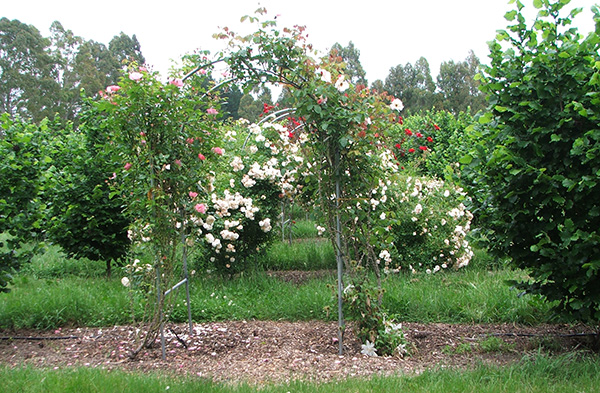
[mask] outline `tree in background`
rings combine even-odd
[[[432,105],[436,87],[431,74],[429,64],[425,58],[421,56],[414,65],[408,62],[405,66],[399,65],[391,68],[388,76],[385,81],[384,86],[385,90],[390,94],[401,99],[407,112],[413,113],[422,109],[429,109]]]
[[[239,87],[234,84],[228,84],[225,88],[221,95],[224,99],[224,103],[222,107],[224,114],[224,119],[231,119],[236,120],[240,118],[239,109],[243,95],[243,94]]]
[[[50,207],[50,218],[47,226],[50,239],[60,245],[68,256],[106,262],[106,273],[109,278],[113,262],[121,262],[129,248],[130,242],[127,236],[127,231],[130,221],[123,213],[123,199],[119,196],[110,197],[109,181],[115,179],[118,168],[109,154],[106,145],[112,130],[107,126],[105,117],[88,104],[80,114],[80,124],[78,132],[67,128],[49,142],[52,147],[48,153],[53,158],[53,165],[48,171],[44,196]]]
[[[509,256],[516,267],[527,270],[527,281],[515,284],[530,293],[540,294],[554,303],[558,310],[577,318],[600,321],[600,134],[600,9],[593,7],[596,30],[583,39],[576,29],[570,27],[572,18],[581,10],[576,9],[566,16],[560,14],[569,1],[534,0],[534,7],[541,8],[532,28],[527,27],[522,11],[524,5],[517,0],[516,9],[506,14],[506,19],[515,23],[499,33],[496,40],[490,43],[491,65],[485,67],[482,88],[487,96],[490,111],[478,119],[481,126],[473,134],[474,151],[463,159],[471,176],[470,194],[478,197],[481,204],[477,213],[487,233],[491,250],[500,256]]]
[[[58,94],[55,98],[56,112],[65,120],[74,120],[78,109],[78,104],[80,101],[80,95],[78,87],[79,83],[75,67],[75,60],[83,42],[82,38],[76,35],[70,30],[66,30],[59,21],[54,21],[50,28],[51,35],[50,40],[50,50],[57,68],[57,80],[60,89]]]
[[[24,118],[29,118],[38,124],[44,117],[53,118],[57,112],[62,119],[77,122],[77,114],[82,107],[81,89],[88,95],[94,95],[109,85],[115,84],[119,77],[119,71],[123,66],[123,61],[135,61],[142,65],[144,60],[139,43],[135,35],[130,37],[122,33],[111,40],[108,47],[92,40],[87,41],[65,28],[57,21],[53,22],[50,28],[50,37],[45,39],[35,27],[21,23],[17,20],[10,21],[6,18],[1,18],[0,26],[0,113],[6,112],[12,117],[19,115]]]
[[[54,97],[58,94],[57,73],[55,61],[48,51],[49,40],[41,36],[40,32],[33,26],[24,24],[16,20],[1,18],[0,23],[0,113],[8,113],[11,118],[15,119],[17,115],[39,122],[45,117],[53,117],[54,108]]]
[[[253,93],[257,95],[256,100],[253,95],[249,93],[244,94],[241,98],[238,111],[239,118],[243,118],[248,120],[251,122],[258,122],[264,111],[265,105],[273,106],[271,91],[268,87],[262,86],[262,87],[255,89]]]
[[[366,73],[360,62],[360,52],[354,45],[351,40],[346,47],[342,47],[339,43],[335,43],[332,47],[330,53],[333,56],[340,56],[345,66],[347,76],[352,84],[361,84],[367,86],[368,84],[366,77]]]
[[[385,91],[385,86],[383,81],[379,79],[377,79],[371,84],[371,88],[378,92],[382,92]]]
[[[444,109],[456,114],[470,110],[475,113],[484,108],[485,100],[483,94],[478,90],[480,83],[476,78],[480,64],[479,60],[471,50],[469,54],[464,61],[456,63],[453,61],[443,62],[440,67],[440,71],[437,77],[437,89],[440,96],[437,106],[440,109]]]
[[[114,73],[111,76],[111,80],[116,81],[120,76],[120,71],[123,66],[132,62],[139,64],[145,64],[145,59],[141,51],[141,46],[137,39],[136,35],[129,36],[122,32],[118,35],[113,37],[109,43],[108,48],[115,63]]]

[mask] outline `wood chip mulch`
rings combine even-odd
[[[471,367],[482,362],[503,365],[518,361],[529,352],[536,352],[540,349],[557,352],[580,350],[597,350],[598,336],[589,336],[596,332],[592,327],[581,325],[551,325],[521,326],[505,324],[487,325],[430,324],[406,323],[402,326],[411,345],[410,355],[403,357],[371,357],[361,354],[361,345],[349,328],[344,339],[345,349],[343,357],[338,355],[337,324],[333,322],[314,321],[302,322],[251,321],[232,321],[193,324],[193,335],[189,335],[187,324],[169,324],[166,328],[166,360],[162,359],[160,342],[132,360],[128,356],[132,347],[135,327],[121,326],[98,328],[65,328],[54,331],[0,331],[0,365],[16,367],[26,364],[44,368],[88,367],[143,372],[163,372],[196,376],[229,383],[246,382],[252,384],[281,383],[293,380],[328,381],[350,377],[366,377],[376,374],[386,375],[419,373],[427,369],[445,367]]]

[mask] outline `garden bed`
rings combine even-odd
[[[510,324],[479,325],[469,324],[430,324],[404,323],[407,339],[413,344],[412,355],[404,358],[390,357],[368,357],[360,353],[362,347],[350,330],[345,337],[345,356],[339,356],[336,339],[337,323],[317,321],[299,322],[248,321],[234,321],[199,324],[194,324],[194,336],[188,337],[186,324],[168,324],[166,331],[167,361],[162,360],[160,343],[132,360],[128,357],[134,327],[118,326],[106,328],[65,328],[50,332],[32,331],[0,332],[0,364],[12,366],[27,364],[38,367],[57,368],[82,366],[145,372],[159,371],[200,376],[223,382],[246,382],[257,384],[295,380],[325,381],[354,376],[368,376],[376,374],[417,373],[436,367],[470,367],[481,362],[502,365],[520,360],[529,351],[545,351],[562,352],[591,348],[596,336],[580,335],[594,333],[592,327],[563,325],[517,326]]]

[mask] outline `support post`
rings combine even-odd
[[[339,355],[343,355],[343,341],[344,329],[343,306],[343,298],[342,300],[343,292],[343,263],[341,241],[341,226],[339,209],[340,209],[339,203],[341,196],[339,171],[340,159],[340,154],[339,149],[336,148],[335,156],[336,200],[335,206],[336,208],[336,254],[337,270],[338,292],[338,347]]]
[[[182,254],[183,261],[184,277],[185,281],[186,293],[186,297],[188,317],[189,335],[192,336],[193,332],[193,328],[191,312],[190,296],[189,281],[187,262],[187,246],[184,239],[183,250],[183,256]]]

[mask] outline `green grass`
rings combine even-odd
[[[289,239],[290,234],[289,233],[291,227],[291,232],[292,239],[307,238],[314,238],[318,235],[316,227],[314,221],[310,220],[301,219],[299,220],[294,220],[290,226],[289,221],[285,227],[285,240]],[[277,224],[276,228],[279,234],[279,239],[282,239],[281,233],[280,220]]]
[[[277,242],[271,245],[264,256],[261,257],[258,264],[265,269],[272,270],[311,270],[332,269],[336,266],[334,249],[328,239],[322,238],[305,238],[294,241],[290,244],[287,242]]]
[[[68,277],[61,279],[37,279],[26,276],[19,276],[11,288],[11,292],[0,295],[0,328],[19,329],[19,328],[52,329],[62,326],[106,326],[123,323],[131,320],[130,301],[127,293],[119,282],[115,279]]]
[[[193,319],[197,322],[252,319],[265,320],[332,320],[336,318],[335,283],[335,274],[298,285],[267,276],[264,270],[310,270],[333,269],[335,256],[330,243],[322,239],[310,238],[291,243],[274,243],[259,266],[232,279],[216,276],[198,275],[191,278],[191,303]],[[105,263],[66,258],[58,247],[48,247],[45,253],[38,256],[19,273],[9,293],[0,295],[0,328],[9,329],[29,328],[40,329],[53,329],[63,326],[106,326],[129,323],[131,319],[131,300],[127,290],[120,284],[121,270],[115,267],[112,280],[104,277]],[[485,252],[478,252],[475,264],[459,271],[447,271],[430,275],[424,273],[392,275],[385,282],[385,307],[401,321],[412,322],[479,323],[517,323],[534,324],[554,321],[550,306],[539,298],[531,296],[520,297],[504,282],[520,278],[522,273],[498,265],[496,270],[488,270],[492,261]],[[187,317],[182,288],[177,294],[171,320],[182,323]],[[141,318],[142,306],[134,302],[136,316]]]
[[[384,284],[386,291],[384,302],[391,314],[398,314],[399,320],[410,322],[481,323],[522,323],[529,324],[553,322],[550,305],[533,296],[518,297],[517,292],[505,284],[505,280],[518,278],[519,273],[508,269],[491,272],[467,269],[463,271],[438,274],[397,275],[389,278]],[[120,283],[120,276],[116,274],[112,279],[69,276],[51,279],[37,279],[27,275],[18,276],[11,292],[0,295],[0,328],[22,328],[51,329],[63,326],[106,326],[129,323],[131,319],[130,299],[127,290]],[[298,285],[267,276],[264,272],[256,271],[231,279],[214,276],[193,277],[191,281],[191,303],[193,318],[196,322],[251,319],[266,320],[310,320],[314,319],[333,320],[337,316],[329,311],[335,308],[335,275],[314,279]],[[185,291],[179,290],[170,319],[177,322],[185,322],[187,315],[183,296]],[[136,307],[138,317],[142,307]]]
[[[234,386],[215,383],[200,378],[172,376],[161,374],[141,374],[85,368],[51,370],[28,367],[20,367],[14,368],[0,367],[0,378],[3,382],[0,391],[29,393],[40,392],[167,392],[266,392],[348,392],[429,392],[433,393],[472,392],[492,393],[507,392],[597,392],[600,385],[600,361],[597,356],[581,357],[572,354],[555,357],[536,355],[524,358],[520,363],[505,367],[495,367],[481,364],[472,370],[445,369],[429,370],[417,376],[412,375],[389,377],[376,376],[369,379],[350,379],[318,384],[316,383],[298,381],[280,385],[251,386],[243,384]]]
[[[494,271],[479,270],[468,267],[461,271],[430,275],[424,274],[411,275],[387,281],[384,302],[390,312],[402,316],[402,320],[415,322],[476,323],[489,323],[508,322],[533,324],[553,321],[550,304],[542,301],[538,296],[518,296],[518,292],[507,285],[506,281],[520,278],[522,274],[517,271],[506,269]]]

